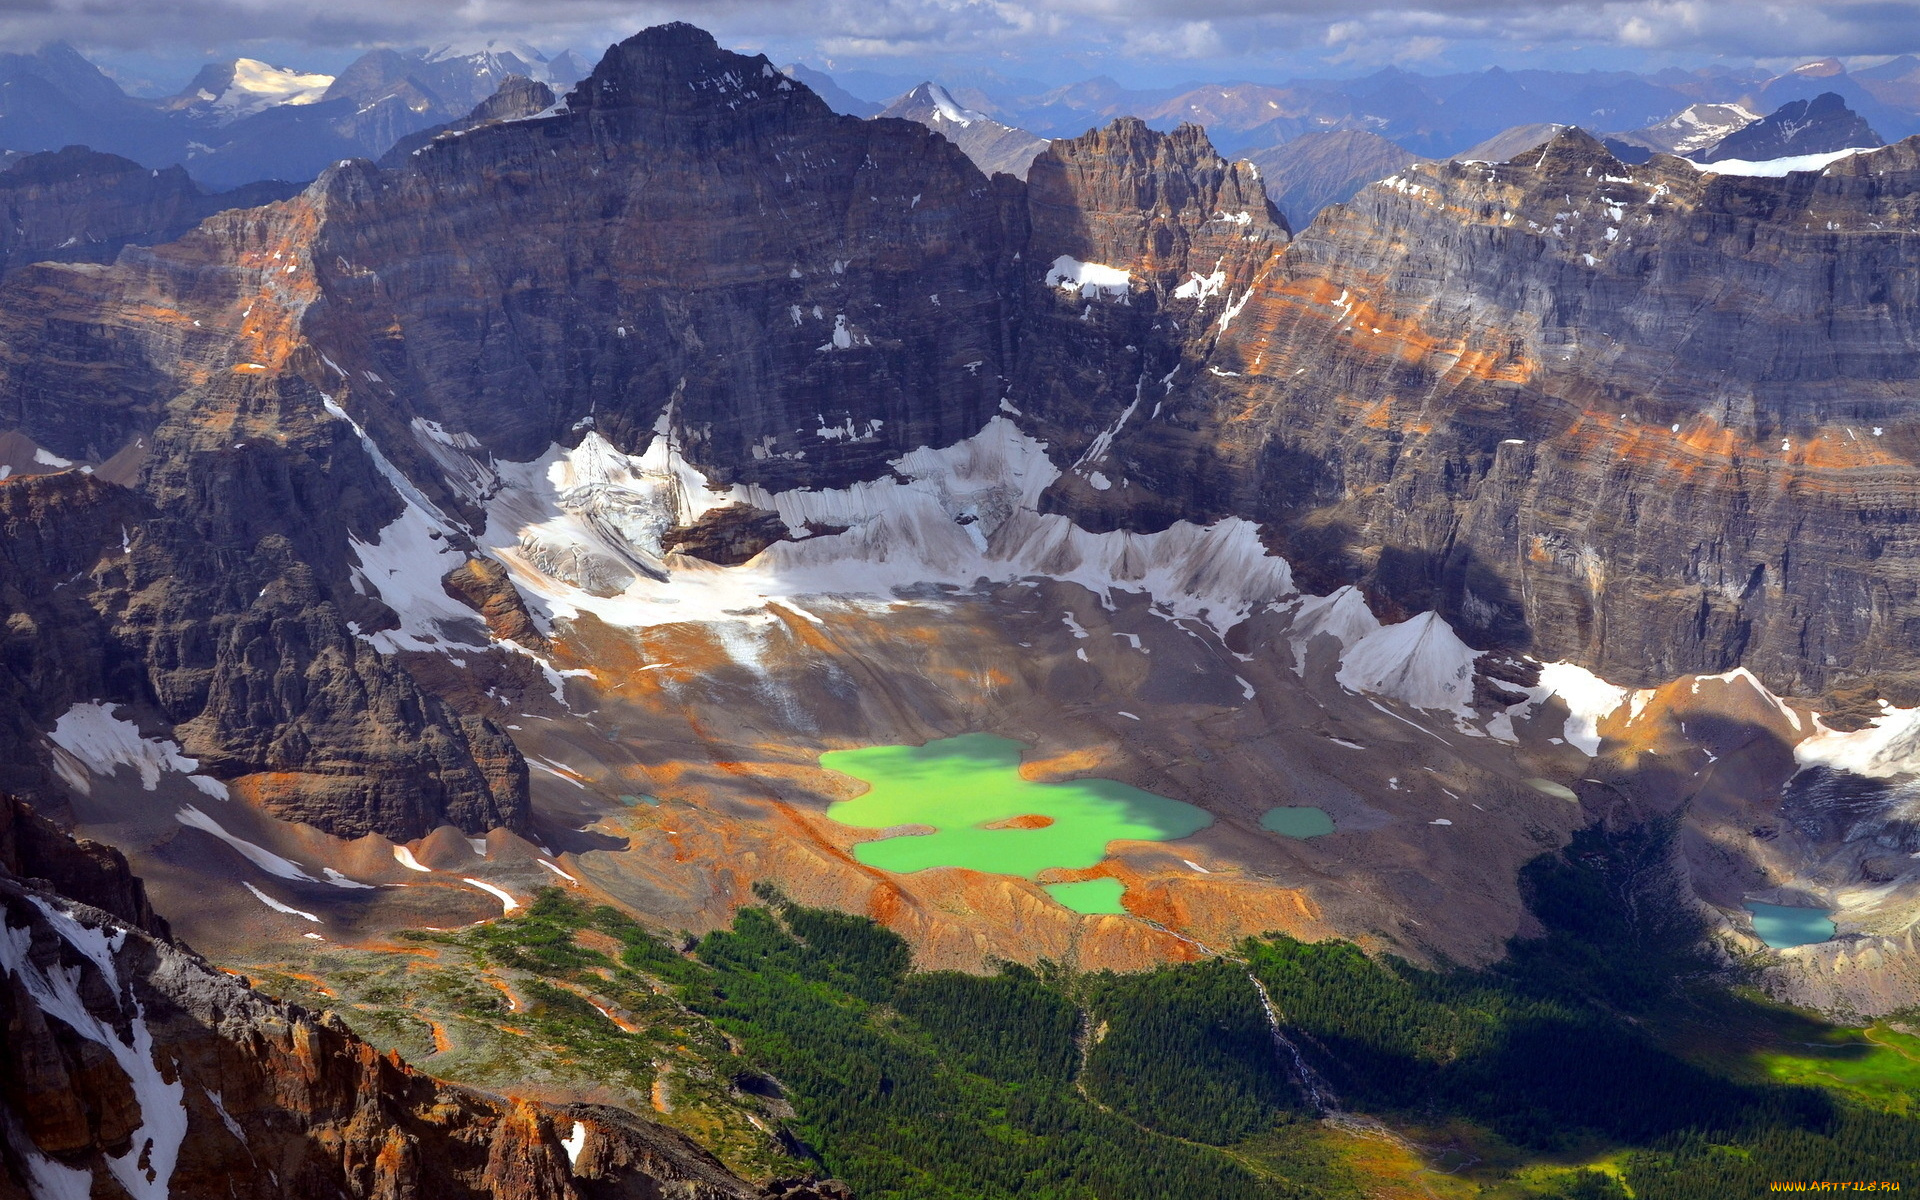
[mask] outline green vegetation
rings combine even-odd
[[[1817,1029],[1810,1040],[1794,1041],[1780,1039],[1757,1056],[1771,1077],[1783,1082],[1824,1087],[1886,1112],[1914,1114],[1916,1097],[1920,1097],[1920,1036],[1891,1022],[1882,1021],[1864,1030]]]
[[[1591,832],[1527,867],[1522,880],[1544,936],[1512,943],[1508,958],[1490,970],[1435,970],[1370,959],[1349,943],[1304,944],[1276,934],[1242,943],[1235,956],[1126,974],[1005,965],[993,976],[914,971],[906,942],[866,919],[792,904],[770,887],[725,930],[679,944],[554,888],[520,916],[415,940],[491,976],[510,975],[525,1008],[508,1012],[471,977],[438,983],[435,1004],[507,1027],[636,1095],[669,1070],[687,1105],[662,1116],[705,1138],[729,1133],[728,1104],[779,1134],[730,1142],[729,1159],[775,1172],[781,1151],[817,1156],[816,1170],[846,1179],[864,1200],[1128,1200],[1394,1196],[1500,1200],[1699,1200],[1765,1192],[1770,1181],[1920,1180],[1920,1122],[1908,1114],[1920,1070],[1920,1039],[1903,1026],[1844,1031],[1726,988],[1688,905],[1662,890],[1671,830],[1653,827],[1610,837]],[[434,1019],[413,1000],[429,990],[363,974],[353,1020]],[[1318,1122],[1292,1060],[1296,1049],[1342,1121]],[[1269,993],[1287,1045],[1269,1022],[1255,981]]]
[[[1167,840],[1190,836],[1212,821],[1204,810],[1112,780],[1092,779],[1042,785],[1020,777],[1022,743],[988,734],[970,734],[914,746],[880,746],[822,754],[821,765],[870,783],[871,789],[859,797],[831,805],[827,816],[843,824],[873,829],[909,824],[933,826],[936,833],[895,836],[855,846],[858,861],[890,871],[909,872],[937,866],[953,866],[1030,878],[1049,868],[1085,869],[1103,860],[1108,843],[1116,839]]]

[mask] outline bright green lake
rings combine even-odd
[[[1318,807],[1305,806],[1272,808],[1261,818],[1260,823],[1263,829],[1290,837],[1302,839],[1325,835],[1335,831],[1335,824],[1329,815]]]
[[[1078,882],[1050,885],[1043,888],[1064,906],[1078,912],[1090,914],[1127,914],[1121,902],[1125,885],[1113,878],[1100,878]]]
[[[1752,923],[1756,934],[1769,948],[1780,949],[1826,941],[1834,935],[1835,925],[1827,911],[1817,908],[1783,906],[1749,901],[1745,906],[1752,915]]]
[[[1197,807],[1110,780],[1090,779],[1059,783],[1036,783],[1019,777],[1023,743],[989,734],[970,734],[914,746],[880,746],[822,754],[821,765],[867,782],[871,789],[857,798],[832,804],[826,814],[841,824],[869,828],[909,825],[933,826],[935,833],[894,836],[855,845],[855,857],[862,863],[903,874],[943,865],[1030,878],[1049,868],[1085,869],[1104,859],[1109,842],[1122,839],[1164,841],[1188,836],[1211,823],[1211,816]],[[1062,903],[1079,911],[1118,912],[1119,882],[1095,880],[1048,888]],[[1050,819],[1040,828],[986,828],[1021,817]],[[1080,907],[1105,902],[1111,907]]]

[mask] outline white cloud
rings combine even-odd
[[[1888,54],[1920,49],[1920,3],[1899,0],[1444,0],[904,0],[438,0],[0,0],[0,45],[21,49],[58,36],[93,49],[149,50],[163,44],[208,57],[227,57],[254,41],[337,50],[487,36],[519,37],[549,48],[573,45],[591,54],[647,24],[678,18],[708,27],[727,44],[806,56],[873,59],[965,55],[1054,63],[1119,55],[1136,60],[1271,62],[1309,46],[1328,45],[1349,61],[1433,62],[1454,47],[1478,46],[1482,57],[1588,46],[1635,54],[1777,57]]]
[[[1199,60],[1221,57],[1225,51],[1224,42],[1211,21],[1186,21],[1174,27],[1126,31],[1122,51],[1130,57]]]

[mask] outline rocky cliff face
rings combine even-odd
[[[373,831],[413,837],[445,821],[480,830],[525,819],[525,767],[501,729],[450,710],[360,635],[393,621],[350,577],[350,539],[374,537],[402,506],[349,425],[327,417],[319,391],[286,370],[291,358],[318,362],[298,341],[298,319],[315,296],[305,244],[321,214],[310,200],[219,216],[191,238],[156,251],[134,251],[115,268],[37,265],[10,278],[8,422],[43,447],[60,447],[58,474],[0,481],[11,514],[0,553],[19,569],[5,595],[14,642],[12,697],[43,730],[73,701],[105,698],[149,707],[216,776],[242,783],[270,809],[348,835]],[[44,792],[50,783],[38,737],[8,743],[16,785]],[[66,654],[68,641],[92,648]]]
[[[269,999],[170,940],[117,852],[68,839],[10,799],[0,800],[0,1172],[0,1197],[40,1198],[75,1195],[399,1198],[421,1196],[540,1200],[616,1197],[727,1200],[760,1195],[681,1134],[606,1105],[555,1106],[496,1097],[440,1083],[359,1040],[335,1017]],[[781,1193],[802,1200],[842,1194],[795,1184]]]
[[[1907,417],[1916,283],[1907,217],[1919,181],[1913,144],[1783,180],[1711,175],[1667,157],[1630,169],[1577,130],[1510,164],[1420,164],[1364,191],[1268,262],[1182,404],[1213,461],[1206,470],[1133,479],[1158,495],[1154,510],[1247,512],[1281,535],[1295,570],[1315,584],[1359,580],[1384,612],[1437,608],[1470,640],[1579,661],[1621,682],[1647,683],[1745,662],[1782,691],[1808,695],[1865,682],[1909,692],[1917,679],[1901,633],[1915,600],[1909,522],[1917,500]],[[1140,425],[1115,440],[1120,455],[1149,462],[1162,432]]]

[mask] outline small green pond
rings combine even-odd
[[[1125,887],[1119,880],[1107,877],[1078,882],[1049,885],[1043,888],[1065,907],[1085,914],[1124,914],[1128,913],[1121,902]]]
[[[1024,743],[988,734],[970,734],[914,746],[883,746],[824,753],[820,764],[870,784],[864,795],[829,806],[827,817],[846,825],[868,828],[914,825],[931,826],[935,832],[901,834],[855,845],[855,858],[864,864],[903,874],[944,865],[1032,879],[1049,868],[1086,869],[1101,862],[1112,840],[1169,840],[1189,836],[1212,822],[1203,809],[1111,780],[1092,779],[1037,784],[1018,775]],[[1047,890],[1068,907],[1082,912],[1119,912],[1120,883],[1104,879],[1050,886]]]
[[[1329,815],[1321,808],[1309,806],[1283,806],[1269,810],[1259,821],[1263,829],[1290,837],[1304,839],[1330,834],[1335,831],[1335,824]]]
[[[1749,902],[1744,905],[1751,914],[1754,932],[1769,948],[1782,949],[1826,941],[1832,937],[1836,928],[1827,910],[1808,907],[1793,907],[1754,902]]]

